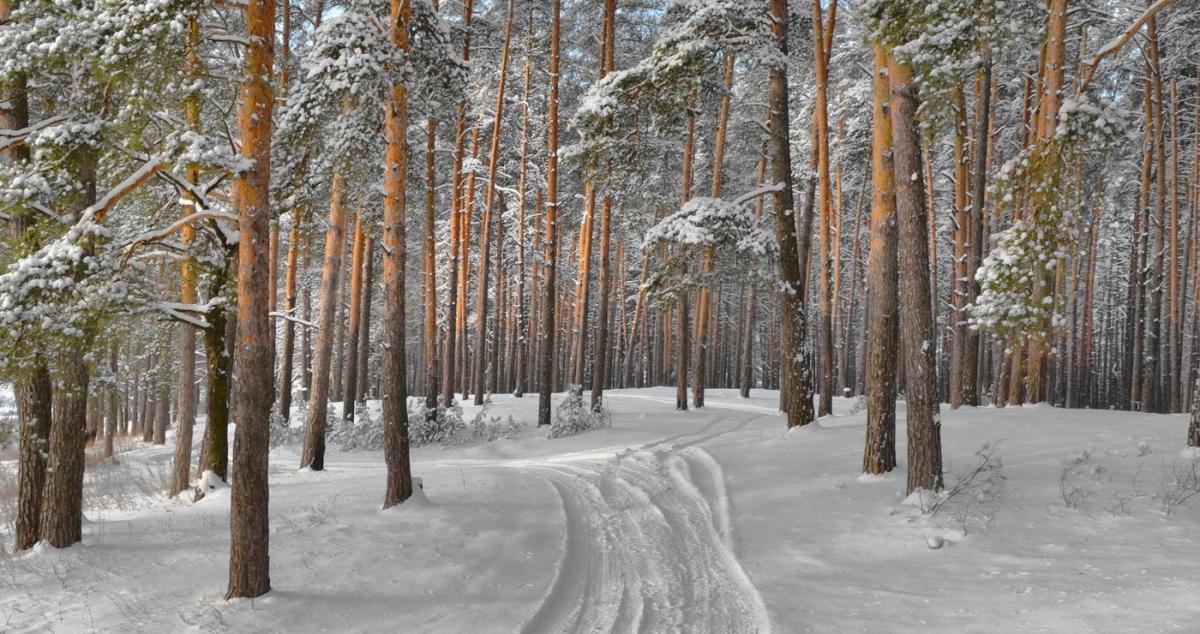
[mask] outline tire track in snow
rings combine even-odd
[[[562,499],[567,527],[564,554],[550,592],[522,631],[530,633],[637,631],[656,632],[770,632],[769,618],[763,601],[734,554],[730,532],[729,504],[720,464],[694,443],[707,438],[704,428],[688,446],[676,448],[654,446],[626,451],[609,460],[551,461],[524,464],[552,484]]]

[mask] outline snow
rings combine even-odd
[[[423,481],[419,497],[395,509],[380,511],[385,473],[381,451],[346,452],[331,442],[324,472],[298,472],[298,446],[282,445],[270,454],[272,593],[255,600],[223,601],[228,545],[228,495],[220,487],[197,503],[148,496],[135,508],[112,510],[89,506],[84,542],[70,549],[0,555],[0,622],[5,630],[114,631],[377,631],[396,628],[417,632],[560,631],[572,625],[605,631],[774,632],[827,631],[1164,631],[1193,628],[1199,579],[1194,570],[1200,500],[1185,502],[1165,515],[1160,500],[1187,470],[1196,453],[1180,451],[1188,417],[1044,408],[965,408],[944,413],[943,432],[948,488],[985,463],[996,477],[950,500],[927,492],[905,503],[903,466],[885,476],[860,476],[864,414],[849,414],[854,401],[837,398],[834,415],[794,432],[786,432],[775,392],[755,390],[750,400],[731,390],[707,390],[705,409],[676,412],[673,388],[606,391],[612,426],[552,441],[532,424],[538,399],[495,395],[486,407],[463,406],[463,420],[511,417],[527,424],[490,442],[423,446],[413,452],[413,473]],[[126,479],[170,463],[171,440],[165,448],[141,445],[92,471]],[[905,457],[902,402],[897,455]],[[922,512],[939,503],[944,515]]]

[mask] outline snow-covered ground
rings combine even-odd
[[[1200,627],[1199,496],[1163,512],[1167,501],[1185,496],[1194,461],[1181,450],[1187,418],[1047,408],[971,409],[943,413],[948,487],[983,463],[978,476],[934,515],[921,515],[920,501],[904,501],[904,467],[884,477],[859,477],[865,421],[848,400],[836,402],[837,415],[788,435],[773,392],[758,391],[747,401],[726,390],[710,390],[703,411],[675,412],[673,388],[609,392],[612,428],[556,440],[528,425],[511,439],[451,448],[427,447],[414,450],[414,472],[424,482],[424,493],[396,510],[380,511],[384,474],[381,453],[330,452],[324,472],[297,472],[298,448],[277,448],[271,458],[271,594],[257,600],[223,601],[228,545],[228,495],[222,490],[195,504],[154,497],[89,514],[83,543],[67,550],[0,555],[0,631],[556,632],[561,631],[729,632],[876,631],[1195,631]],[[127,451],[108,477],[148,478],[170,459],[170,445]],[[496,396],[487,413],[532,423],[537,397]],[[899,452],[903,464],[903,416]]]

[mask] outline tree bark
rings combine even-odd
[[[447,300],[448,304],[445,332],[441,381],[443,406],[448,408],[453,405],[457,375],[457,361],[460,350],[459,331],[462,326],[459,319],[460,303],[460,258],[465,257],[462,246],[464,215],[469,216],[469,210],[463,210],[463,186],[462,171],[465,153],[467,102],[464,98],[458,102],[455,135],[454,167],[452,173],[450,233]],[[464,0],[461,26],[464,30],[463,61],[469,64],[471,49],[471,28],[473,13],[473,0]]]
[[[384,168],[384,188],[385,196],[383,229],[384,251],[383,267],[384,311],[382,325],[382,378],[383,420],[387,477],[383,507],[388,508],[405,502],[414,492],[410,465],[407,408],[405,312],[406,200],[408,150],[405,136],[408,125],[408,97],[406,84],[397,81],[392,88],[385,119],[387,150]],[[409,45],[410,0],[391,0],[392,41],[400,51],[407,53]]]
[[[87,367],[75,358],[64,358],[58,363],[53,377],[57,385],[53,392],[52,423],[50,431],[39,531],[40,540],[56,548],[66,548],[82,540],[82,495],[85,449],[86,407],[89,378]]]
[[[344,197],[345,178],[340,168],[335,166],[332,178],[329,224],[326,237],[318,313],[316,348],[314,352],[312,386],[309,394],[308,409],[300,467],[318,471],[322,470],[325,446],[333,349],[339,300],[339,279],[342,268],[342,258],[345,241],[344,235],[347,221]]]
[[[608,378],[609,348],[610,331],[609,327],[611,281],[611,266],[612,198],[606,191],[601,204],[600,249],[598,268],[598,291],[597,330],[594,340],[593,363],[594,364],[591,389],[591,408],[593,412],[601,412],[603,405],[603,392]],[[614,70],[615,56],[615,26],[616,0],[604,0],[604,15],[602,61],[599,77],[602,79]],[[608,170],[611,174],[611,165]]]
[[[803,297],[804,280],[801,276],[801,263],[808,253],[798,253],[796,230],[789,135],[789,98],[786,71],[781,65],[770,68],[769,110],[770,114],[769,128],[772,159],[772,179],[782,187],[775,194],[775,213],[776,237],[779,244],[780,310],[782,367],[786,378],[786,387],[780,397],[787,414],[788,428],[809,424],[813,419],[811,372],[806,352],[807,320]],[[788,53],[788,27],[789,19],[786,0],[770,0],[773,40],[785,59]]]
[[[493,122],[484,210],[480,228],[480,257],[476,309],[476,346],[474,362],[474,404],[483,405],[485,387],[484,382],[485,374],[489,279],[489,257],[492,219],[495,202],[497,169],[498,169],[504,105],[505,87],[515,10],[514,0],[509,0],[504,41],[502,47]]]
[[[351,262],[349,321],[349,329],[347,335],[348,349],[345,358],[344,382],[342,396],[343,420],[353,423],[355,414],[355,405],[358,388],[358,354],[361,324],[363,274],[364,270],[363,261],[365,250],[366,235],[363,226],[361,211],[356,213]]]
[[[882,45],[874,43],[873,102],[873,127],[871,157],[871,169],[873,184],[870,245],[867,277],[868,283],[866,323],[867,376],[865,385],[867,402],[867,420],[863,467],[864,473],[877,474],[891,471],[896,465],[895,434],[895,414],[897,390],[898,281],[896,195],[893,163],[888,56]]]
[[[894,170],[900,177],[895,179],[897,217],[899,224],[899,254],[901,302],[905,326],[901,334],[901,349],[906,367],[908,456],[907,492],[923,489],[940,490],[943,486],[939,406],[936,393],[935,345],[930,282],[927,272],[930,268],[927,235],[928,222],[923,179],[904,177],[923,173],[917,120],[918,96],[910,67],[891,58],[888,64],[890,87],[890,113],[892,124]]]
[[[229,580],[226,598],[261,596],[270,590],[269,565],[269,497],[268,480],[269,424],[272,396],[273,331],[270,322],[269,255],[263,246],[269,239],[271,126],[273,102],[271,79],[275,22],[275,0],[247,0],[246,23],[250,37],[237,119],[242,158],[254,165],[240,174],[235,184],[239,218],[240,243],[238,269],[238,339],[234,362],[239,374],[235,394],[238,422],[234,446],[233,487],[231,494],[231,534]]]
[[[832,282],[831,274],[833,206],[830,179],[830,164],[828,140],[829,132],[827,108],[828,60],[826,29],[831,36],[835,23],[837,2],[830,3],[829,27],[823,27],[821,0],[813,0],[813,24],[816,82],[814,113],[817,159],[818,226],[819,238],[819,315],[817,329],[818,386],[819,398],[817,417],[832,414],[833,371]]]
[[[546,187],[545,236],[544,243],[545,253],[543,265],[543,307],[539,377],[538,427],[551,425],[551,396],[556,323],[555,319],[558,196],[558,123],[560,35],[560,0],[551,0],[551,39],[549,79],[550,85],[547,113],[548,127]]]

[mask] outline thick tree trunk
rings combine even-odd
[[[773,182],[783,185],[775,195],[775,214],[776,235],[780,250],[779,261],[780,283],[781,362],[786,379],[786,388],[780,396],[787,415],[788,428],[809,424],[813,419],[811,372],[806,352],[807,320],[803,297],[804,280],[801,276],[801,263],[808,253],[798,253],[793,197],[793,184],[789,136],[789,99],[786,72],[782,66],[775,66],[770,69],[769,120]],[[770,0],[774,41],[781,53],[786,59],[788,50],[788,16],[786,0]]]
[[[33,547],[39,539],[39,527],[46,470],[46,454],[51,430],[52,390],[50,376],[44,359],[33,359],[31,367],[17,375],[14,386],[19,424],[18,505],[15,531],[17,551]],[[6,105],[0,108],[0,127],[11,129],[23,129],[29,126],[28,94],[27,81],[23,74],[17,73],[8,78],[6,89],[0,96]],[[33,233],[28,231],[32,224],[30,217],[19,215],[12,220],[13,240],[32,250],[37,245]],[[19,144],[0,153],[6,163],[21,163],[30,159],[29,146]],[[16,0],[0,0],[0,24],[7,24],[11,10],[17,5]]]
[[[381,373],[386,470],[387,474],[383,507],[388,508],[402,503],[412,496],[413,484],[410,465],[407,408],[405,313],[406,197],[408,151],[405,135],[408,125],[408,94],[404,82],[393,83],[385,120],[387,151],[384,168],[384,189],[385,195],[383,233],[384,248],[383,271],[382,364]],[[403,52],[409,51],[409,35],[410,7],[409,0],[391,0],[392,42]]]
[[[868,282],[866,321],[867,376],[865,384],[867,403],[867,422],[863,466],[864,473],[877,474],[891,471],[896,465],[895,436],[895,416],[897,389],[898,282],[896,196],[893,163],[888,56],[882,45],[874,44],[872,159],[871,170],[873,182],[871,233],[867,278]]]
[[[40,540],[56,548],[66,548],[82,540],[82,495],[85,449],[86,408],[89,377],[87,367],[74,358],[60,360],[54,376],[57,385],[53,392],[52,423],[49,436],[48,453],[39,528]]]
[[[17,551],[31,548],[39,541],[42,504],[46,477],[46,463],[52,426],[52,386],[50,374],[43,362],[18,378],[14,387],[20,428],[18,476],[18,506],[15,530]]]
[[[899,224],[899,257],[902,309],[905,325],[901,334],[901,350],[906,368],[907,392],[908,475],[907,488],[909,493],[919,489],[940,490],[943,484],[940,433],[941,429],[934,350],[935,346],[930,281],[927,272],[931,267],[927,241],[928,219],[925,204],[924,182],[919,178],[896,178],[895,183],[897,216]],[[889,58],[890,112],[892,123],[894,171],[897,175],[923,173],[917,120],[918,96],[910,67]]]
[[[261,596],[270,590],[269,565],[269,519],[268,464],[270,417],[272,399],[273,332],[268,314],[272,289],[268,288],[270,262],[264,244],[269,240],[271,127],[273,100],[271,80],[275,16],[274,0],[247,0],[246,26],[250,37],[238,114],[238,126],[242,158],[254,165],[240,174],[235,184],[239,218],[240,244],[238,270],[238,329],[234,363],[238,373],[235,397],[238,420],[234,448],[229,581],[226,598]]]

